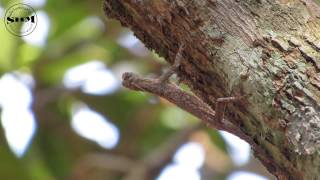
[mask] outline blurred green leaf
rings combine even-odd
[[[206,128],[206,130],[211,139],[213,143],[214,144],[218,146],[216,147],[218,147],[225,152],[227,152],[227,145],[224,140],[223,138],[217,130],[214,130],[210,128]]]
[[[4,137],[4,133],[1,127],[0,134],[1,138],[0,143],[1,146],[0,151],[0,161],[1,159],[0,168],[0,178],[2,179],[19,180],[23,179],[27,180],[31,180],[30,175],[28,171],[24,166],[23,162],[16,157],[15,156],[10,150]]]

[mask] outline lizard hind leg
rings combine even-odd
[[[215,107],[215,118],[216,120],[221,122],[222,120],[223,122],[224,117],[224,113],[227,103],[229,103],[236,102],[241,100],[246,97],[244,96],[239,96],[235,97],[229,97],[219,98],[216,100]]]

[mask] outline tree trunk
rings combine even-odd
[[[227,105],[225,116],[251,139],[246,139],[251,145],[255,154],[272,174],[279,179],[319,179],[320,171],[320,24],[320,3],[315,0],[214,0],[105,0],[105,11],[108,16],[119,20],[124,25],[130,27],[138,38],[144,42],[147,47],[154,50],[172,64],[178,48],[182,42],[186,45],[178,75],[192,90],[195,94],[214,109],[215,99],[221,97],[236,96],[240,94],[251,95],[244,101]]]

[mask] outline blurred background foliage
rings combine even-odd
[[[121,73],[128,71],[136,72],[142,75],[154,77],[160,75],[167,66],[166,62],[154,53],[147,50],[139,40],[128,29],[121,27],[118,22],[106,18],[103,11],[103,1],[65,0],[29,0],[24,1],[36,10],[39,24],[32,34],[22,37],[13,36],[6,29],[4,23],[0,22],[0,100],[1,112],[0,179],[15,180],[92,179],[158,179],[162,180],[177,179],[267,179],[271,177],[256,159],[251,156],[248,144],[227,133],[208,129],[192,116],[184,112],[168,102],[148,94],[130,91],[121,87]],[[5,11],[13,1],[0,0],[0,15],[3,20]]]

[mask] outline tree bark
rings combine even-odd
[[[215,107],[215,99],[221,97],[236,96],[242,94],[251,94],[245,101],[228,105],[225,116],[244,133],[251,139],[245,139],[251,144],[256,157],[260,159],[267,169],[279,179],[317,179],[320,174],[320,29],[320,3],[315,0],[248,0],[244,1],[234,0],[105,0],[105,11],[107,16],[118,19],[123,25],[132,29],[137,37],[144,42],[147,47],[154,50],[172,64],[175,54],[181,43],[185,44],[182,63],[177,73],[182,82],[187,84],[198,97],[208,104],[211,108]]]

